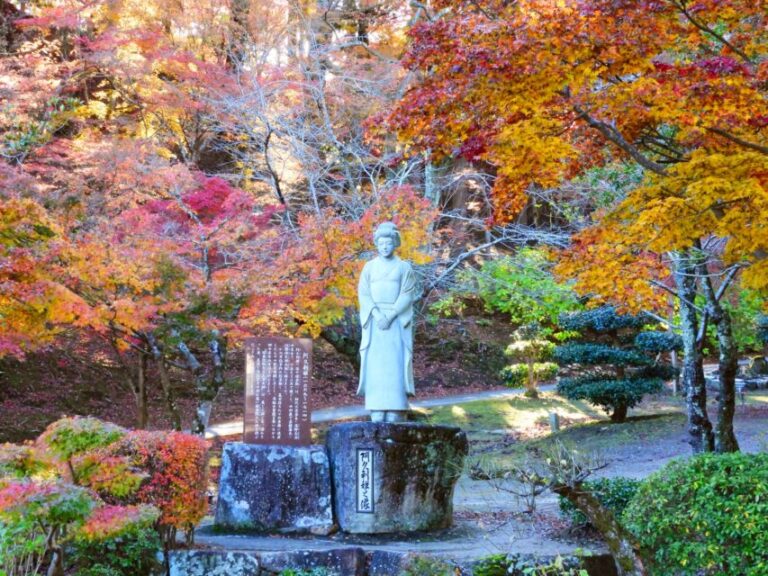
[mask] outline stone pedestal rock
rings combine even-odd
[[[221,531],[229,530],[267,532],[328,534],[334,530],[332,511],[330,471],[327,454],[323,446],[298,447],[246,444],[238,442],[224,444],[219,484],[219,494],[215,518],[215,527]]]
[[[449,527],[452,521],[454,487],[461,473],[468,446],[466,435],[459,428],[411,423],[352,422],[335,425],[328,432],[326,443],[331,464],[334,489],[334,508],[338,525],[344,532],[365,534],[437,530]],[[372,492],[373,512],[360,512],[358,497],[358,451],[371,451],[373,458]]]

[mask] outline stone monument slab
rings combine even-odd
[[[334,493],[334,509],[339,526],[344,532],[365,534],[438,530],[449,527],[452,521],[454,488],[463,468],[464,459],[468,451],[467,437],[460,428],[411,423],[352,422],[335,425],[328,432],[326,443],[331,464]]]
[[[248,339],[246,343],[244,442],[253,444],[302,446],[311,444],[309,392],[312,367],[312,340],[274,337]]]

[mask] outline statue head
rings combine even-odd
[[[377,228],[374,234],[374,242],[380,255],[385,258],[391,257],[395,249],[400,246],[401,242],[400,234],[396,226],[393,222],[382,222]]]

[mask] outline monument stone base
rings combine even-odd
[[[328,534],[334,531],[332,508],[330,469],[327,453],[323,446],[309,446],[303,447],[247,444],[236,441],[224,444],[219,484],[219,493],[215,517],[215,527],[220,530],[267,532]]]
[[[450,527],[452,520],[454,487],[461,473],[468,446],[466,435],[460,428],[412,423],[353,422],[334,425],[328,432],[326,443],[331,463],[334,488],[334,508],[338,525],[344,532],[366,534],[436,530]]]

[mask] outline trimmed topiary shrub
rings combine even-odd
[[[661,391],[664,377],[674,377],[674,371],[666,364],[661,363],[649,355],[676,349],[680,340],[673,335],[669,336],[659,332],[637,332],[649,320],[642,316],[618,315],[613,307],[605,306],[597,309],[562,317],[560,323],[562,330],[578,330],[581,334],[581,341],[569,343],[555,348],[554,359],[560,366],[571,366],[577,373],[576,377],[562,378],[558,384],[558,393],[571,400],[585,400],[604,409],[613,421],[620,422],[625,420],[629,409],[637,405],[644,395]]]
[[[623,522],[649,554],[653,576],[697,576],[722,575],[763,576],[768,573],[768,453],[752,454],[733,453],[720,455],[706,454],[684,461],[673,462],[646,480],[623,515]]]
[[[545,361],[551,358],[556,345],[546,339],[540,325],[536,322],[519,327],[512,335],[513,340],[506,349],[505,353],[514,363],[504,368],[501,374],[508,386],[515,387],[522,385],[526,387],[525,396],[532,398],[538,398],[537,384],[541,380],[555,377],[557,370],[557,365]]]
[[[584,489],[588,491],[599,500],[601,504],[610,510],[619,518],[639,489],[642,481],[621,477],[615,478],[604,478],[583,482]],[[562,515],[574,525],[579,526],[590,526],[589,522],[582,512],[575,507],[572,502],[565,498],[559,496],[559,505]]]
[[[639,349],[651,353],[661,353],[676,350],[681,350],[683,346],[682,336],[671,332],[657,331],[640,332],[635,338],[634,344]]]

